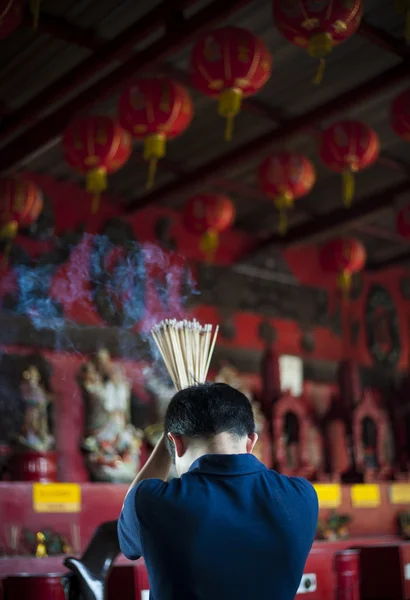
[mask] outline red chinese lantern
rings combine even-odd
[[[314,82],[319,83],[323,76],[326,56],[332,51],[333,47],[339,45],[353,35],[359,27],[363,12],[363,0],[274,0],[273,7],[274,18],[276,26],[285,38],[292,43],[305,49],[312,58],[320,59],[320,66]]]
[[[94,195],[93,212],[97,211],[100,194],[107,189],[107,175],[118,171],[128,160],[132,151],[132,139],[128,132],[123,129],[117,120],[107,116],[85,116],[74,120],[65,131],[63,141],[65,157],[69,165],[75,170],[85,175],[87,179],[87,191]]]
[[[226,196],[215,194],[200,194],[189,199],[185,206],[183,220],[185,228],[191,233],[201,236],[200,246],[209,261],[212,259],[218,247],[220,234],[230,228],[234,221],[235,217],[235,207],[231,200]]]
[[[227,119],[226,139],[230,140],[232,136],[234,118],[240,111],[242,99],[256,94],[266,83],[270,77],[272,69],[272,58],[263,41],[251,32],[244,29],[233,27],[224,27],[206,35],[195,44],[191,57],[193,85],[201,92],[210,97],[219,99],[219,115]]]
[[[0,238],[10,244],[17,234],[20,228],[28,227],[38,219],[43,208],[43,196],[41,190],[32,182],[13,177],[0,178]]]
[[[167,139],[172,139],[183,133],[192,121],[193,115],[193,107],[191,98],[188,92],[183,86],[168,78],[151,78],[141,79],[133,83],[121,96],[119,105],[120,119],[122,126],[131,133],[134,138],[144,141],[144,157],[149,163],[149,173],[147,187],[152,188],[158,160],[165,156]]]
[[[410,239],[410,205],[407,205],[400,210],[397,216],[396,223],[396,228],[399,235],[406,239]]]
[[[405,90],[396,97],[391,106],[391,116],[390,114],[391,125],[393,129],[400,137],[406,141],[410,141],[410,88]]]
[[[266,158],[262,163],[259,170],[259,175],[260,187],[265,194],[273,199],[276,208],[278,209],[280,218],[279,226],[279,230],[281,234],[285,233],[287,225],[287,211],[293,207],[294,201],[306,195],[311,191],[316,179],[316,173],[313,165],[304,155],[288,152],[280,152]]]
[[[322,267],[325,272],[337,275],[338,280],[338,284],[344,295],[346,297],[350,291],[352,275],[359,272],[364,268],[366,261],[366,251],[362,243],[353,238],[339,238],[330,241],[321,248],[320,255],[320,262]]]
[[[0,0],[0,39],[6,38],[12,34],[14,30],[21,25],[24,13],[24,0]]]
[[[379,138],[374,130],[368,126],[360,122],[354,121],[342,121],[333,125],[323,132],[321,137],[320,154],[322,160],[328,168],[336,172],[343,174],[344,186],[344,201],[346,206],[350,208],[354,195],[354,173],[362,170],[370,166],[377,160],[380,150]]]

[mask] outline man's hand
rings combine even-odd
[[[164,481],[167,481],[172,463],[172,460],[168,451],[165,440],[165,436],[163,433],[145,465],[138,474],[128,490],[127,495],[131,489],[141,481],[145,479],[160,479]]]

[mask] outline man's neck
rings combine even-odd
[[[205,455],[228,455],[246,453],[246,446],[242,447],[238,440],[233,439],[230,433],[221,433],[203,443],[199,442],[192,446],[189,450],[189,457],[191,465],[198,459]]]

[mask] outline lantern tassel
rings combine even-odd
[[[287,211],[293,207],[294,199],[292,195],[288,191],[275,198],[274,203],[279,213],[279,221],[278,230],[280,235],[285,235],[287,231],[288,223]]]
[[[326,60],[325,58],[321,58],[319,64],[316,74],[312,81],[315,85],[320,85],[322,82],[324,75],[326,67]]]
[[[4,241],[5,243],[2,260],[2,264],[4,267],[7,263],[10,255],[13,241],[17,235],[18,231],[18,222],[13,220],[7,223],[0,228],[0,239]]]
[[[234,118],[236,118],[232,115],[227,117],[226,121],[225,134],[225,140],[227,141],[231,141],[233,136],[234,124]]]
[[[155,182],[158,161],[164,157],[166,153],[166,135],[158,133],[148,136],[144,138],[144,158],[148,163],[148,174],[146,186],[147,189],[152,189]]]
[[[235,117],[240,113],[243,94],[241,90],[237,88],[230,88],[221,93],[219,103],[219,115],[227,120],[225,132],[225,141],[232,141],[234,122]]]
[[[328,33],[321,33],[315,35],[310,38],[307,50],[310,56],[320,60],[317,72],[313,80],[313,84],[319,84],[322,82],[326,66],[326,62],[325,57],[330,54],[333,48],[333,37]]]
[[[342,293],[342,298],[343,302],[348,302],[350,294],[351,284],[351,274],[347,271],[343,271],[338,277],[338,286]]]
[[[91,210],[94,215],[98,210],[101,196],[101,193],[107,189],[107,172],[105,168],[98,167],[100,168],[92,169],[87,175],[87,191],[93,195],[92,205]]]
[[[150,190],[154,187],[156,174],[157,171],[158,159],[154,157],[153,157],[149,159],[148,166],[148,176],[146,185],[146,189]]]
[[[43,0],[30,0],[30,6],[31,12],[33,16],[33,28],[36,32],[37,31],[39,22],[40,13],[41,1]]]
[[[219,236],[217,231],[213,230],[208,230],[201,238],[200,242],[200,246],[201,252],[205,255],[205,259],[208,264],[212,263],[219,245]]]
[[[346,208],[350,208],[354,197],[355,189],[355,184],[354,173],[350,169],[343,172],[343,194],[344,204]]]

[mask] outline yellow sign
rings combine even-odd
[[[392,504],[410,504],[410,484],[404,483],[395,483],[390,486],[390,500]]]
[[[380,506],[381,503],[380,490],[379,486],[376,484],[356,484],[351,486],[351,499],[353,507],[364,508],[372,508]]]
[[[33,486],[33,511],[39,513],[76,513],[81,511],[81,487],[76,484],[67,483],[49,484],[34,483]]]
[[[314,484],[314,487],[317,493],[319,502],[319,508],[336,508],[340,506],[342,501],[341,490],[340,484]]]

